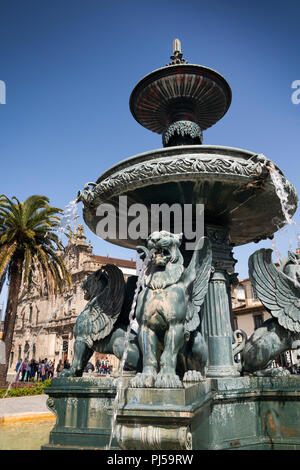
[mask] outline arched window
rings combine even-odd
[[[30,347],[28,343],[29,342],[26,342],[24,348],[24,354],[25,358],[26,356],[29,351]]]

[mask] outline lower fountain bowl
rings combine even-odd
[[[288,195],[289,215],[292,216],[296,210],[298,199],[294,187],[288,182],[279,168],[265,157],[245,150],[227,147],[195,145],[164,148],[137,155],[122,161],[108,170],[94,183],[87,184],[84,191],[78,193],[78,200],[84,203],[83,214],[85,222],[96,235],[98,223],[108,214],[99,215],[98,207],[102,204],[109,204],[115,208],[118,222],[120,203],[120,196],[127,196],[126,204],[140,203],[146,206],[149,213],[149,234],[150,224],[151,205],[167,203],[170,207],[174,204],[204,204],[205,223],[211,223],[227,227],[231,244],[237,246],[273,237],[274,233],[287,222],[275,187],[270,175],[270,168],[278,172],[282,179],[285,191]],[[117,223],[116,237],[107,237],[108,241],[118,245],[133,249],[146,238],[133,239],[129,236],[121,237],[118,229],[121,225]]]

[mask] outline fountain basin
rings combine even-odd
[[[116,437],[113,442],[112,450],[122,449],[131,450],[215,450],[225,449],[256,450],[300,449],[300,430],[298,424],[300,417],[300,376],[276,377],[259,377],[247,376],[242,377],[213,378],[197,383],[188,383],[181,389],[130,388],[125,382],[120,398],[120,404],[117,418]],[[104,450],[109,440],[112,412],[112,404],[116,389],[115,382],[96,379],[90,380],[86,378],[56,378],[47,390],[49,397],[49,405],[56,415],[56,423],[50,434],[49,443],[42,446],[44,450],[59,449],[93,449]]]
[[[184,145],[155,150],[137,155],[122,161],[103,173],[96,182],[86,186],[84,192],[79,192],[78,201],[84,202],[83,216],[86,223],[93,232],[97,234],[97,224],[103,218],[95,213],[100,204],[111,204],[118,212],[119,196],[127,196],[128,204],[139,203],[146,205],[149,212],[151,204],[205,204],[205,223],[227,226],[230,242],[234,247],[272,237],[274,233],[285,224],[286,219],[268,169],[268,162],[281,173],[285,188],[289,196],[288,202],[291,207],[291,217],[296,210],[298,199],[295,189],[290,182],[285,179],[281,171],[275,164],[252,152],[231,147],[200,145]],[[129,248],[134,248],[144,240],[120,239],[117,235],[116,239],[107,239],[112,243]]]

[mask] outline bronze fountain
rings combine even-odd
[[[294,188],[277,166],[263,155],[240,149],[203,144],[203,131],[218,122],[229,109],[232,96],[230,86],[220,74],[204,66],[188,64],[182,55],[180,41],[175,39],[171,62],[141,79],[133,90],[130,99],[130,109],[135,119],[147,129],[162,135],[163,148],[130,157],[113,166],[78,193],[78,202],[83,202],[83,216],[86,224],[96,234],[107,214],[98,210],[101,205],[112,207],[116,216],[116,231],[107,235],[108,241],[127,248],[136,249],[147,262],[143,280],[136,291],[137,277],[130,278],[126,284],[118,268],[108,265],[89,277],[84,286],[89,302],[77,321],[74,332],[75,338],[74,360],[70,370],[62,373],[47,390],[49,407],[57,414],[58,420],[50,436],[50,442],[45,448],[96,447],[103,450],[109,439],[114,398],[116,394],[116,380],[82,377],[82,371],[94,351],[113,353],[125,361],[128,372],[120,394],[112,448],[167,450],[300,448],[300,436],[296,418],[300,412],[300,382],[298,378],[288,376],[285,370],[269,372],[268,363],[280,353],[300,346],[300,272],[296,257],[292,254],[284,265],[276,269],[271,259],[271,250],[258,250],[251,257],[249,263],[250,276],[260,298],[273,317],[248,339],[242,330],[234,331],[232,313],[230,288],[237,280],[232,248],[248,243],[273,238],[275,232],[286,224],[286,216],[271,176],[274,171],[280,176],[287,197],[290,217],[296,212],[298,198]],[[193,250],[188,249],[186,233],[177,233],[176,216],[171,220],[168,231],[158,216],[156,230],[151,230],[152,205],[184,208],[191,207],[191,225],[195,224],[199,207],[203,207],[203,236],[196,240]],[[120,208],[120,199],[145,207],[148,225],[137,238],[124,229],[124,214]],[[129,312],[135,293],[137,302],[134,312],[138,326],[138,331],[130,330]],[[127,228],[133,220],[129,214],[126,220]],[[236,363],[237,353],[243,359]],[[239,334],[243,342],[236,342]],[[124,351],[128,331],[128,343]]]

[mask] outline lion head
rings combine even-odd
[[[179,249],[182,238],[182,234],[173,234],[164,230],[159,232],[153,232],[148,239],[147,245],[152,255],[146,274],[146,284],[153,289],[161,289],[178,282],[183,272],[183,258]]]
[[[84,299],[86,300],[90,300],[94,298],[100,294],[104,289],[107,286],[108,278],[106,273],[102,268],[91,274],[82,282],[81,286],[84,292]]]

